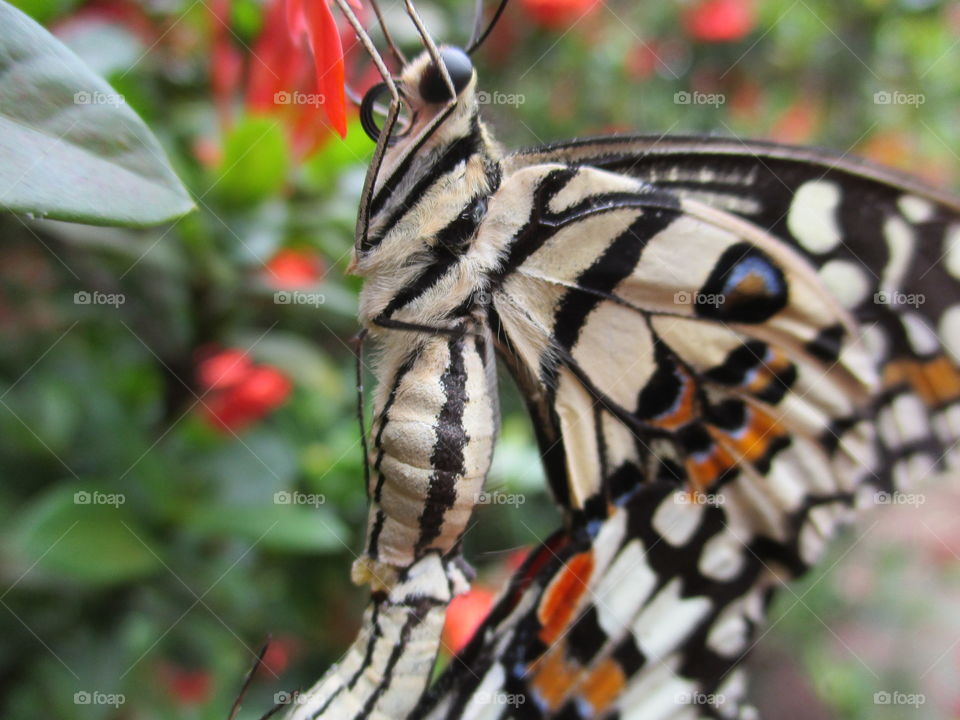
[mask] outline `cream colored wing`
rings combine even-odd
[[[508,362],[537,404],[534,415],[547,454],[554,492],[573,511],[602,516],[639,482],[670,477],[688,492],[750,494],[755,527],[779,536],[784,514],[811,494],[846,492],[873,476],[872,429],[861,419],[879,382],[849,315],[826,289],[811,266],[785,245],[749,223],[694,200],[678,198],[635,179],[592,168],[546,165],[526,168],[509,177],[493,200],[477,241],[500,244],[502,267],[492,280],[493,316]]]
[[[517,169],[493,197],[476,243],[500,254],[499,270],[490,275],[490,321],[501,350],[528,401],[554,494],[570,513],[566,527],[532,555],[462,658],[428,694],[414,715],[432,718],[750,718],[736,669],[762,616],[768,590],[815,563],[835,528],[884,484],[870,409],[880,381],[851,316],[827,289],[812,265],[784,243],[739,217],[633,178],[590,167],[546,163]]]

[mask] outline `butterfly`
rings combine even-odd
[[[887,169],[819,150],[729,138],[621,136],[588,139],[505,153],[482,118],[477,96],[480,81],[470,58],[507,5],[465,50],[435,44],[410,0],[404,3],[425,50],[408,61],[382,28],[400,72],[393,76],[346,0],[336,0],[383,77],[359,102],[363,127],[377,142],[361,197],[351,270],[364,279],[359,315],[365,338],[378,348],[367,482],[370,509],[364,553],[354,565],[353,579],[373,589],[359,637],[339,662],[288,711],[289,718],[751,718],[740,663],[753,642],[775,589],[815,565],[835,531],[883,493],[899,492],[955,461],[960,428],[960,199]],[[526,401],[553,496],[564,511],[565,525],[527,558],[468,647],[430,684],[446,607],[472,578],[461,552],[462,537],[490,466],[498,423],[496,363],[508,367]]]

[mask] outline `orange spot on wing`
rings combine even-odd
[[[610,658],[606,658],[596,666],[582,682],[580,689],[580,693],[584,700],[590,704],[594,712],[599,714],[612,704],[624,689],[626,681],[623,671],[617,662]]]
[[[951,361],[946,355],[941,355],[927,361],[901,360],[888,363],[884,369],[884,384],[888,387],[905,384],[910,386],[928,407],[936,407],[960,399],[960,373]]]
[[[927,382],[932,389],[938,403],[943,404],[960,398],[960,374],[947,356],[942,355],[929,361],[923,365],[923,373]]]
[[[693,417],[696,392],[696,382],[686,373],[680,370],[683,381],[680,400],[671,412],[655,417],[652,422],[656,426],[671,430],[676,429],[691,421]]]
[[[531,686],[550,711],[557,710],[583,671],[579,667],[570,663],[566,659],[566,642],[551,647],[547,653],[535,662],[530,669],[533,674]]]
[[[713,449],[705,456],[699,459],[688,456],[685,464],[687,469],[690,482],[694,490],[704,491],[714,485],[723,473],[734,465],[734,459],[724,447],[718,443],[714,443]]]
[[[721,436],[723,442],[744,460],[751,462],[755,462],[764,456],[768,450],[772,441],[782,435],[782,431],[777,421],[767,413],[755,408],[751,408],[748,424],[744,431],[734,436],[714,430],[712,434]]]
[[[594,565],[592,552],[588,551],[572,556],[564,570],[548,585],[538,610],[538,618],[542,626],[539,635],[542,642],[547,645],[552,645],[563,633],[568,626],[580,599],[587,589],[587,584],[592,573]]]

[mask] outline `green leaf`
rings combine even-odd
[[[234,206],[247,206],[264,200],[279,191],[286,179],[287,165],[287,148],[282,129],[277,120],[263,117],[246,117],[235,126],[226,138],[222,160],[214,185],[217,195],[227,204]]]
[[[93,584],[111,584],[142,577],[158,569],[162,564],[150,549],[154,545],[124,507],[125,499],[123,495],[72,485],[60,485],[39,498],[22,513],[12,533],[13,554],[30,572],[59,576]]]
[[[79,0],[13,0],[12,4],[31,17],[39,23],[46,24],[71,11],[82,2]]]
[[[165,222],[193,210],[193,202],[170,167],[156,138],[108,83],[91,72],[77,56],[26,15],[0,0],[0,208],[42,217],[104,225],[146,226]]]
[[[188,515],[187,525],[204,535],[237,537],[265,549],[287,552],[323,553],[340,551],[350,546],[352,535],[331,509],[321,505],[325,499],[322,495],[279,491],[272,501],[260,506],[212,506],[198,507]]]

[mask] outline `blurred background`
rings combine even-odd
[[[331,131],[317,104],[277,100],[279,93],[312,93],[312,60],[285,30],[280,0],[13,0],[112,84],[154,131],[198,204],[198,212],[156,229],[130,231],[0,216],[0,653],[0,716],[7,718],[223,719],[266,634],[274,639],[240,717],[258,718],[280,691],[309,686],[353,639],[367,595],[348,581],[349,566],[362,543],[365,509],[350,338],[355,332],[357,281],[345,276],[359,193],[371,145],[352,115],[346,141]],[[816,144],[872,158],[957,189],[960,173],[960,2],[893,0],[835,3],[828,0],[711,0],[670,3],[586,0],[515,0],[477,58],[488,121],[508,149],[603,132],[712,132]],[[941,479],[911,504],[880,510],[847,535],[821,569],[780,596],[771,613],[770,628],[754,657],[754,697],[770,718],[960,718],[960,490]],[[446,641],[455,650],[468,637],[511,567],[558,525],[516,390],[502,377],[505,420],[490,484],[508,501],[479,508],[466,553],[480,571],[476,590],[452,608]],[[437,39],[463,44],[470,33],[473,3],[423,2],[417,4]],[[361,91],[377,79],[345,31],[349,79]],[[389,23],[404,46],[416,45],[398,2],[383,0]]]

